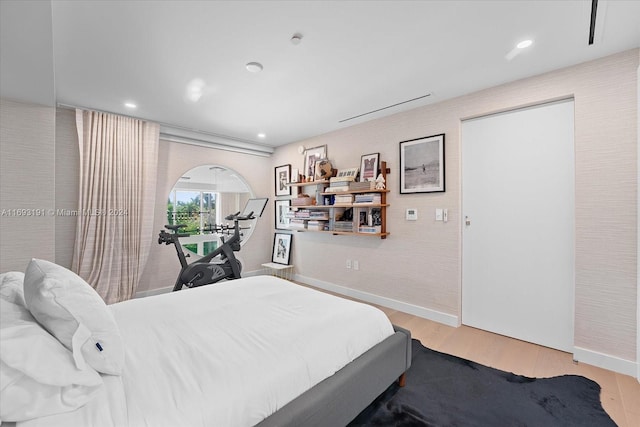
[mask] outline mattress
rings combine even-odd
[[[393,327],[383,312],[371,306],[336,297],[271,276],[257,276],[141,299],[131,300],[109,306],[119,326],[125,345],[125,366],[122,376],[103,375],[105,386],[102,393],[82,408],[72,412],[25,422],[18,426],[154,426],[253,426],[323,380],[329,377],[372,347],[393,334]]]

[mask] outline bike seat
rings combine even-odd
[[[173,231],[177,231],[181,229],[181,228],[185,228],[188,226],[185,224],[176,224],[174,225],[166,225],[164,226],[165,228]]]

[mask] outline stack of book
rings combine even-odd
[[[329,220],[329,212],[327,211],[323,211],[315,210],[310,212],[309,219],[316,220]]]
[[[325,226],[326,222],[325,221],[309,220],[307,223],[307,228],[308,230],[317,231],[321,231],[325,230]]]
[[[360,191],[371,190],[375,189],[375,184],[377,184],[373,181],[357,182],[353,182],[349,183],[349,191]]]
[[[334,204],[340,205],[341,204],[349,204],[353,203],[355,197],[351,194],[337,194],[339,195],[335,195],[334,202]]]
[[[295,213],[294,218],[299,219],[306,219],[310,217],[311,213],[311,211],[306,209],[299,209],[295,211]]]
[[[359,226],[358,232],[363,233],[380,233],[381,231],[381,226],[372,226],[363,225]]]
[[[305,229],[306,227],[305,220],[301,219],[292,219],[289,224],[289,228],[298,229]]]
[[[357,204],[381,204],[381,194],[379,193],[367,193],[363,194],[357,194],[355,197],[354,203]]]
[[[351,221],[335,221],[333,231],[342,232],[353,232],[353,222]]]
[[[326,191],[330,193],[343,192],[349,191],[349,186],[353,181],[354,177],[350,176],[351,177],[332,177],[330,180],[330,184]]]

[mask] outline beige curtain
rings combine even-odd
[[[147,259],[152,241],[159,134],[159,125],[127,117],[93,111],[75,110],[80,152],[80,185],[79,208],[72,268],[75,272],[93,286],[108,304],[130,299],[134,295]]]

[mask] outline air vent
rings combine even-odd
[[[358,118],[371,114],[391,108],[411,102],[431,96],[431,93],[428,93],[428,94],[411,99],[397,103],[384,107],[364,113],[348,118],[339,121],[339,123],[341,123]]]

